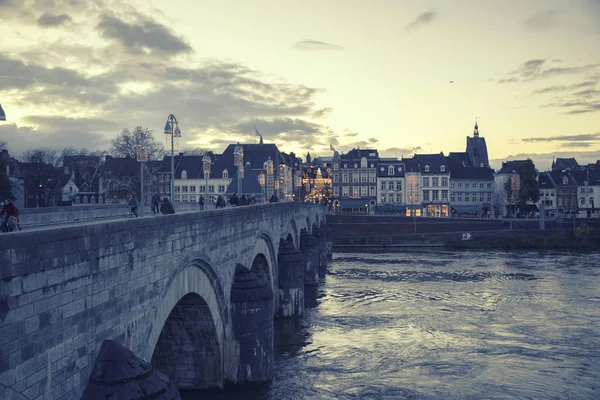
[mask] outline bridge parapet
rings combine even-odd
[[[232,319],[246,307],[243,295],[236,292],[236,301],[231,302],[232,288],[239,287],[243,276],[256,276],[269,282],[270,302],[265,303],[266,298],[254,299],[253,307],[262,311],[254,313],[265,321],[265,314],[290,315],[279,310],[290,306],[280,303],[278,254],[281,239],[289,241],[299,250],[300,230],[311,231],[311,225],[320,226],[325,222],[325,207],[296,203],[271,204],[222,209],[209,212],[193,212],[150,218],[92,223],[85,225],[25,231],[3,235],[0,246],[0,385],[32,399],[51,393],[55,398],[80,397],[99,349],[105,339],[112,339],[130,349],[139,357],[165,370],[171,370],[173,362],[184,359],[189,373],[170,378],[181,387],[222,387],[225,382],[238,383],[256,377],[261,380],[269,379],[272,368],[272,339],[260,343],[261,360],[255,359],[247,333],[241,332]],[[175,349],[167,346],[184,339],[172,336],[178,332],[185,333],[191,345]],[[181,324],[181,315],[195,315],[197,324]],[[202,354],[206,362],[197,364],[195,354]],[[255,271],[249,275],[240,274],[239,268]],[[171,349],[174,357],[164,357]],[[241,373],[253,369],[251,376]],[[289,263],[289,268],[297,268],[297,264]],[[214,369],[207,372],[205,364]]]

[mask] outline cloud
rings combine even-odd
[[[598,63],[571,67],[560,67],[544,68],[547,61],[546,59],[533,59],[523,63],[519,68],[508,73],[510,77],[498,80],[498,83],[503,83],[526,82],[560,76],[571,75],[576,75],[597,70],[600,66]]]
[[[396,147],[388,148],[379,150],[380,156],[389,157],[403,157],[401,156],[411,157],[416,154],[422,151],[424,149],[420,146],[416,146],[414,147],[401,147],[403,148]]]
[[[295,48],[299,50],[308,51],[323,51],[340,50],[344,50],[343,46],[332,44],[326,42],[311,40],[303,40],[295,43]]]
[[[526,19],[524,23],[525,27],[531,30],[542,31],[549,30],[557,26],[562,22],[561,18],[563,14],[560,10],[550,10],[548,11],[540,12]]]
[[[52,27],[64,25],[72,21],[71,17],[67,14],[60,14],[44,13],[38,20],[38,24],[43,27]]]
[[[588,80],[577,84],[567,85],[554,85],[533,91],[532,94],[542,94],[549,93],[562,92],[574,89],[577,89],[585,87],[594,87],[598,83],[594,80]]]
[[[435,9],[422,13],[414,20],[409,24],[405,28],[406,31],[410,31],[429,24],[433,22],[434,19],[438,17],[438,13]]]
[[[522,141],[525,142],[554,142],[559,141],[564,142],[569,141],[580,142],[591,141],[595,141],[600,140],[600,132],[588,134],[568,135],[557,136],[543,137],[537,137],[523,138]]]
[[[129,50],[134,52],[139,53],[141,48],[151,51],[157,51],[168,54],[187,53],[192,52],[192,47],[182,39],[178,37],[167,28],[148,17],[137,13],[133,16],[138,22],[129,24],[112,14],[105,12],[101,17],[100,21],[97,27],[101,34],[104,38],[116,40]]]

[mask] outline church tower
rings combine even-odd
[[[472,166],[477,167],[481,167],[490,168],[489,163],[488,157],[487,146],[484,138],[479,136],[479,130],[477,120],[476,120],[473,133],[473,137],[467,137],[467,141],[466,152],[468,153],[470,161]]]

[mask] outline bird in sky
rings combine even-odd
[[[448,83],[453,83],[454,81],[453,80]]]

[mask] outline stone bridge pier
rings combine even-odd
[[[98,360],[99,350],[107,338],[130,350],[150,368],[164,373],[176,387],[190,389],[222,388],[226,386],[262,383],[272,379],[274,354],[274,319],[302,315],[305,307],[305,293],[319,283],[319,270],[326,266],[325,207],[300,203],[276,203],[119,221],[97,222],[84,226],[58,227],[41,231],[30,230],[6,235],[0,243],[0,397],[21,400],[80,399],[93,370],[95,386],[99,386],[97,361],[108,362],[106,353]]]

